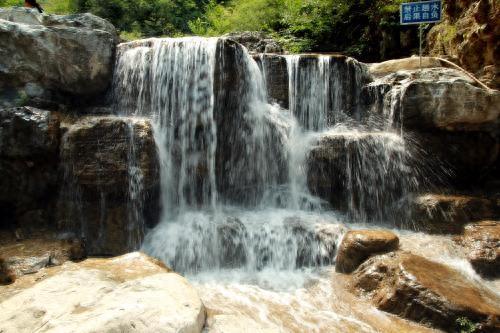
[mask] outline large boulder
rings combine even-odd
[[[371,256],[376,254],[394,251],[399,247],[399,238],[393,233],[389,231],[379,230],[356,230],[347,232],[343,238],[337,253],[335,268],[337,272],[344,273],[350,273],[357,269],[359,265]]]
[[[62,189],[58,203],[58,224],[61,229],[83,234],[87,240],[89,254],[110,255],[122,254],[141,245],[146,225],[155,222],[158,210],[159,162],[150,120],[143,118],[133,118],[110,116],[100,116],[98,117],[84,117],[69,125],[61,143],[61,167],[63,175]]]
[[[422,70],[401,70],[390,74],[375,81],[368,86],[368,90],[375,91],[382,95],[374,99],[384,102],[375,110],[384,115],[392,115],[401,122],[405,128],[421,131],[426,130],[463,131],[493,130],[497,128],[500,111],[500,91],[488,90],[475,86],[475,82],[464,73],[455,69],[443,68],[427,68]]]
[[[352,287],[355,292],[372,300],[375,306],[381,310],[434,327],[440,328],[449,332],[455,332],[457,328],[457,320],[466,318],[470,322],[478,324],[480,332],[496,332],[500,327],[498,320],[500,313],[500,300],[498,295],[483,287],[454,269],[439,263],[405,252],[398,252],[371,258],[359,267],[357,271],[353,274]]]
[[[104,93],[111,80],[115,47],[117,39],[116,31],[110,23],[90,14],[83,14],[63,16],[40,14],[36,11],[24,8],[0,9],[0,105],[26,104],[30,101],[70,102],[72,98],[78,98],[80,105],[83,99],[96,97]]]
[[[464,73],[455,69],[440,67],[419,69],[404,69],[413,67],[415,61],[403,60],[387,64],[383,63],[371,66],[372,71],[381,77],[365,87],[364,96],[368,112],[364,115],[377,121],[381,118],[386,122],[402,127],[410,138],[421,144],[413,153],[416,157],[425,158],[433,170],[432,174],[446,183],[463,188],[495,178],[495,167],[498,163],[499,152],[498,129],[498,121],[500,113],[500,92],[479,87],[476,82]],[[428,59],[424,62],[432,64],[432,60]]]
[[[0,227],[12,228],[22,216],[28,216],[40,210],[48,213],[57,187],[57,165],[59,157],[60,121],[57,115],[48,111],[27,107],[18,108],[0,109],[0,172],[1,176],[0,183]],[[41,224],[45,223],[49,220],[48,216]]]
[[[422,194],[414,198],[411,206],[412,224],[416,229],[430,233],[441,234],[461,234],[465,225],[474,221],[482,220],[496,217],[500,212],[498,200],[467,195],[426,194]]]
[[[486,277],[493,278],[498,278],[500,275],[500,221],[484,221],[483,222],[472,224],[465,227],[464,234],[455,238],[456,242],[464,247],[469,261],[478,273]]]
[[[125,256],[111,259],[98,259],[88,260],[78,264],[66,263],[59,272],[47,272],[45,279],[31,286],[25,287],[5,299],[0,298],[0,330],[5,333],[16,332],[32,332],[43,327],[43,331],[50,332],[68,331],[73,332],[155,332],[172,333],[176,332],[201,333],[205,322],[205,309],[196,291],[185,279],[154,260],[140,253],[132,253]]]

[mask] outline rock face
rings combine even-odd
[[[133,253],[125,256],[106,260],[100,259],[88,260],[79,264],[66,264],[61,272],[17,293],[1,302],[0,328],[4,333],[17,332],[32,332],[43,327],[43,332],[57,332],[62,329],[73,332],[172,332],[201,333],[205,320],[205,309],[196,291],[184,278],[159,265],[153,260],[142,254]]]
[[[56,102],[69,102],[71,98],[78,97],[80,105],[82,99],[91,98],[104,93],[110,82],[117,36],[114,27],[106,21],[90,14],[83,14],[63,16],[40,14],[34,10],[22,8],[0,9],[0,103],[6,105],[25,104],[32,100]]]
[[[392,232],[380,230],[357,230],[353,231],[349,231],[343,238],[337,253],[335,268],[337,272],[344,273],[350,273],[357,269],[358,266],[372,255],[397,250],[399,243],[399,238]]]
[[[422,257],[403,252],[399,252],[375,257],[362,264],[353,275],[352,286],[355,291],[371,299],[375,306],[384,311],[451,332],[455,332],[457,319],[465,317],[471,321],[480,324],[480,332],[494,332],[499,328],[498,319],[500,312],[500,299],[490,291],[483,289],[457,271],[441,264],[430,261]]]
[[[140,245],[145,227],[151,220],[155,220],[155,214],[158,210],[159,163],[150,122],[143,118],[130,118],[110,116],[82,118],[69,127],[62,140],[61,153],[62,160],[61,165],[64,175],[64,183],[58,205],[59,227],[73,231],[79,230],[87,237],[89,254],[110,255],[121,254]]]
[[[51,194],[57,190],[57,166],[59,155],[60,121],[56,114],[34,108],[24,107],[20,108],[0,109],[0,175],[0,210],[1,218],[0,227],[14,226],[14,221],[35,215],[41,216],[37,212],[45,209],[52,204],[51,199]],[[43,217],[36,220],[43,225],[48,221]]]
[[[449,57],[463,67],[479,76],[481,80],[491,87],[496,89],[500,88],[499,62],[500,56],[500,49],[498,45],[498,38],[500,34],[500,9],[495,0],[462,0],[458,1],[448,0],[445,4],[445,13],[443,22],[433,27],[427,37],[428,48],[431,55]]]
[[[279,54],[283,53],[283,48],[276,41],[269,37],[265,34],[261,32],[250,32],[248,31],[246,32],[231,33],[224,36],[245,46],[250,52],[255,53],[275,53]]]
[[[497,200],[463,195],[449,195],[425,194],[416,197],[412,204],[412,218],[414,225],[418,230],[430,233],[445,234],[458,234],[462,232],[465,225],[471,222],[496,217],[499,213],[500,209]]]
[[[464,247],[466,251],[468,259],[477,272],[482,275],[489,278],[498,278],[500,275],[500,221],[484,221],[479,223],[468,225],[465,229],[464,234],[455,238],[456,242]]]

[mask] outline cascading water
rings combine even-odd
[[[268,102],[266,80],[272,75],[258,65],[240,45],[224,39],[185,38],[177,39],[166,38],[140,41],[119,45],[113,88],[113,101],[117,114],[150,116],[161,163],[162,213],[158,225],[147,232],[142,249],[187,276],[195,283],[206,306],[218,313],[242,315],[280,332],[382,331],[392,325],[403,331],[414,329],[412,325],[381,314],[367,315],[373,308],[346,294],[340,276],[333,275],[329,268],[334,262],[337,245],[351,222],[385,222],[398,216],[397,212],[406,210],[400,202],[419,186],[418,170],[413,167],[415,161],[401,130],[396,128],[393,114],[384,109],[381,117],[365,117],[361,95],[362,87],[368,82],[364,66],[349,58],[334,56],[284,56],[286,80],[289,110]],[[141,175],[134,172],[134,160],[129,158],[131,207],[139,207]],[[337,208],[347,214],[335,213]]]
[[[249,272],[258,272],[266,269],[291,270],[303,266],[315,266],[332,260],[335,243],[318,240],[314,233],[319,218],[307,216],[297,219],[297,213],[286,208],[298,209],[319,200],[307,195],[305,179],[305,159],[308,140],[297,131],[297,122],[277,107],[268,104],[262,74],[256,63],[241,46],[228,43],[222,39],[183,38],[179,39],[152,39],[120,46],[113,85],[114,106],[118,112],[128,115],[148,115],[152,119],[161,162],[163,209],[161,223],[145,238],[144,249],[184,273],[217,270],[229,267]],[[229,61],[235,62],[237,75],[231,77],[223,70]],[[238,96],[238,104],[226,98],[232,94]],[[234,86],[220,85],[229,80]],[[243,208],[231,207],[235,204]]]

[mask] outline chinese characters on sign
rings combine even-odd
[[[432,23],[441,21],[442,9],[442,0],[435,0],[433,1],[425,1],[419,2],[405,3],[401,4],[401,24],[411,24]]]

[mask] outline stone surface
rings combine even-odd
[[[32,332],[36,330],[47,332],[60,332],[61,330],[75,332],[175,332],[198,333],[202,331],[205,320],[205,309],[197,293],[187,280],[140,253],[133,253],[112,259],[94,259],[85,261],[79,264],[65,264],[60,271],[54,273],[48,272],[48,277],[39,282],[21,289],[0,302],[0,330],[6,333],[15,332]]]
[[[472,224],[465,227],[464,234],[455,238],[456,242],[464,247],[466,251],[468,259],[477,272],[482,275],[489,278],[496,278],[500,277],[500,221],[483,221],[483,222]]]
[[[0,9],[0,83],[0,104],[8,105],[25,104],[31,100],[60,101],[69,102],[71,97],[83,99],[97,96],[105,92],[111,79],[114,53],[117,35],[111,24],[102,19],[90,14],[83,14],[63,16],[40,14],[33,10],[22,8]]]
[[[428,34],[427,39],[428,50],[431,55],[448,57],[463,67],[479,76],[481,80],[491,87],[496,89],[500,88],[499,62],[500,56],[500,49],[498,45],[498,38],[500,34],[500,8],[495,0],[462,0],[458,1],[446,0],[444,20],[432,28]]]
[[[227,34],[224,36],[245,46],[250,52],[255,53],[276,53],[278,54],[283,53],[283,49],[280,44],[268,36],[264,33],[260,32],[251,32],[247,31],[245,32],[239,32]]]
[[[15,228],[16,222],[23,217],[32,218],[35,211],[46,210],[51,204],[52,199],[57,187],[57,165],[59,157],[60,121],[57,115],[48,111],[28,107],[0,109],[0,172],[1,176],[0,181],[0,228]],[[40,224],[45,224],[43,214],[38,214]]]
[[[457,329],[456,324],[457,319],[464,317],[474,323],[480,323],[480,332],[494,332],[500,328],[498,320],[500,313],[500,300],[498,296],[452,268],[406,252],[398,252],[372,258],[360,266],[357,271],[353,274],[352,287],[355,292],[368,298],[381,310],[398,315],[411,320],[448,331],[453,332]]]
[[[5,283],[11,283],[23,275],[35,273],[46,267],[62,265],[65,262],[71,260],[80,260],[86,257],[84,245],[81,241],[75,240],[59,240],[49,235],[41,235],[37,237],[24,240],[17,240],[5,241],[0,243],[0,260],[4,278],[0,277]]]
[[[140,245],[146,225],[155,221],[158,210],[159,162],[150,121],[144,118],[131,118],[111,116],[104,117],[84,117],[69,125],[61,143],[61,166],[64,176],[60,197],[58,203],[58,224],[61,229],[85,235],[88,241],[88,250],[91,255],[113,255],[122,254]]]
[[[368,86],[369,90],[380,96],[373,98],[383,103],[374,109],[379,113],[387,115],[392,114],[400,121],[405,128],[412,129],[419,131],[428,130],[463,131],[493,130],[497,128],[500,111],[500,92],[476,87],[474,82],[462,72],[454,69],[444,68],[433,68],[421,70],[405,70],[390,74],[377,80]]]
[[[419,70],[421,66],[424,68],[431,68],[442,67],[442,63],[437,59],[430,57],[422,57],[422,62],[420,62],[420,57],[413,57],[398,59],[390,60],[380,63],[376,63],[369,65],[369,73],[375,77],[381,77],[403,70]]]
[[[412,223],[414,227],[421,231],[440,234],[458,234],[462,232],[465,225],[470,222],[496,217],[499,213],[499,209],[498,200],[464,195],[425,194],[415,198],[412,204]]]
[[[373,255],[397,250],[399,243],[399,238],[393,233],[389,231],[379,230],[354,230],[346,233],[342,240],[337,253],[335,268],[336,271],[342,273],[351,273],[358,268],[360,264]]]

